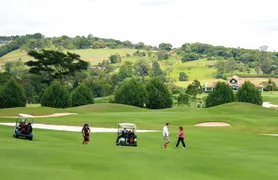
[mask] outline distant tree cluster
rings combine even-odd
[[[169,108],[173,106],[172,94],[162,80],[158,78],[153,78],[146,84],[144,84],[132,78],[130,79],[126,79],[118,89],[116,89],[114,94],[115,98],[114,102],[117,103],[125,104],[130,105],[141,107],[145,107],[145,106],[150,109],[160,109]]]
[[[0,47],[0,57],[1,57],[10,52],[17,49],[21,48],[27,50],[32,50],[48,48],[53,46],[59,49],[86,49],[93,48],[91,49],[110,48],[131,48],[143,50],[150,50],[154,48],[150,45],[146,45],[142,42],[135,44],[128,41],[123,41],[112,39],[108,39],[96,37],[91,34],[90,33],[87,37],[83,36],[69,37],[64,35],[60,37],[46,38],[41,33],[37,33],[28,35],[20,36],[0,36],[0,44],[6,44]]]
[[[245,81],[243,85],[239,88],[236,94],[232,91],[231,87],[224,82],[218,82],[215,87],[213,91],[211,91],[206,99],[206,107],[211,107],[223,104],[237,101],[240,102],[244,102],[258,105],[262,105],[263,101],[262,99],[261,92],[249,81]]]
[[[183,47],[177,49],[176,51],[181,57],[181,61],[184,62],[197,60],[201,58],[206,58],[209,60],[223,60],[217,62],[216,67],[218,70],[217,76],[222,77],[224,73],[233,73],[234,71],[245,72],[250,73],[253,67],[258,75],[262,73],[265,74],[274,74],[278,75],[278,56],[276,52],[270,52],[258,50],[254,50],[239,48],[229,48],[221,46],[215,46],[207,44],[199,43],[186,43],[181,46]]]
[[[2,87],[0,87],[0,108],[6,108],[21,107],[25,107],[26,105],[26,97],[25,93],[23,89],[14,78],[12,78]]]
[[[0,41],[8,41],[8,42],[4,44],[6,45],[0,46],[0,57],[1,57],[8,53],[18,49],[25,46],[25,47],[32,44],[31,49],[40,48],[44,48],[47,46],[42,46],[38,47],[34,46],[35,45],[31,43],[35,41],[38,41],[38,43],[36,44],[40,45],[39,41],[41,41],[44,37],[43,35],[39,33],[35,33],[35,34],[28,35],[28,34],[24,36],[18,36],[6,37],[6,38],[2,36],[1,38],[0,36]]]

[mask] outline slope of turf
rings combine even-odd
[[[77,107],[70,108],[66,109],[72,112],[81,112],[86,113],[103,112],[138,112],[147,111],[146,109],[140,108],[138,107],[121,104],[109,103],[101,103],[97,104],[94,104],[81,106]]]
[[[104,180],[109,179],[120,179],[124,180],[131,179],[153,179],[174,180],[193,179],[211,180],[219,179],[224,180],[247,179],[257,180],[266,179],[277,179],[278,175],[276,168],[278,162],[277,151],[278,146],[276,137],[271,137],[256,135],[241,134],[223,130],[199,129],[186,129],[185,134],[186,150],[172,148],[177,139],[173,136],[170,137],[170,144],[167,150],[159,148],[163,142],[163,140],[160,133],[147,133],[138,134],[138,148],[118,147],[114,145],[115,137],[115,133],[100,133],[92,134],[91,142],[86,146],[81,145],[81,134],[76,133],[36,130],[34,131],[35,137],[34,141],[27,141],[12,138],[12,127],[0,127],[0,157],[1,161],[0,166],[1,179],[15,179],[30,180],[35,180],[39,178],[40,180],[59,179],[75,180],[80,178]],[[170,128],[170,132],[176,133],[176,129]]]
[[[278,129],[278,123],[277,119],[278,111],[273,109],[269,109],[254,105],[243,103],[232,103],[210,108],[203,108],[199,109],[191,108],[176,108],[160,110],[147,110],[135,107],[125,105],[113,104],[107,104],[97,104],[77,107],[61,110],[64,112],[77,112],[79,115],[75,115],[60,117],[37,118],[35,122],[38,123],[57,124],[62,125],[76,125],[81,126],[86,122],[95,127],[116,127],[117,123],[124,122],[136,123],[139,129],[151,129],[160,130],[161,126],[167,122],[170,122],[173,127],[177,127],[181,125],[189,128],[194,127],[195,124],[203,122],[225,122],[229,123],[233,126],[224,128],[227,129],[231,129],[239,131],[244,131],[252,133],[277,133]],[[33,111],[39,110],[42,114],[42,108],[32,108]],[[12,119],[0,119],[1,122],[8,122]],[[29,112],[31,108],[26,108]]]
[[[83,49],[79,50],[65,50],[65,52],[69,51],[70,52],[78,54],[81,56],[81,59],[85,60],[91,63],[92,64],[97,64],[98,62],[102,62],[102,60],[107,59],[108,59],[109,56],[116,53],[120,54],[121,56],[125,56],[128,52],[131,56],[136,50],[134,49]],[[25,62],[31,59],[33,59],[29,56],[28,56],[26,51],[22,50],[16,50],[14,51],[13,51],[0,58],[0,62],[3,61],[5,62],[16,61],[20,59]]]
[[[85,105],[83,106],[75,107],[63,109],[46,107],[37,106],[33,107],[26,107],[12,108],[0,109],[0,116],[15,116],[19,114],[20,113],[24,113],[34,115],[47,115],[55,113],[71,112],[74,113],[83,113],[104,112],[135,112],[148,111],[147,109],[137,108],[139,107],[125,105],[121,104],[104,103],[100,103],[98,104]]]
[[[65,110],[61,109],[52,108],[46,107],[20,107],[16,108],[12,108],[0,109],[0,116],[16,116],[20,113],[30,114],[33,115],[47,115],[55,113],[63,112],[67,112]]]

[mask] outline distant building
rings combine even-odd
[[[233,77],[228,77],[226,83],[227,84],[235,91],[236,91],[244,84],[245,80],[244,78],[241,78],[237,76],[231,76]],[[215,87],[217,83],[218,82],[214,82],[211,86],[208,86],[206,82],[204,88],[205,93],[206,92],[209,92],[213,90]],[[257,89],[258,88],[262,93],[264,89],[264,87],[263,83],[262,83],[258,85],[256,85],[253,83]]]

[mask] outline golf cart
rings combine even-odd
[[[137,147],[137,136],[135,134],[136,130],[136,126],[135,124],[127,123],[119,123],[118,126],[117,136],[116,143],[117,146],[132,146]]]
[[[32,115],[24,114],[18,114],[18,118],[17,118],[15,126],[14,133],[13,137],[16,138],[23,138],[31,140],[33,140],[32,125],[34,117]]]

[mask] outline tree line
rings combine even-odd
[[[123,41],[113,39],[109,39],[96,37],[91,34],[90,33],[87,37],[83,36],[70,37],[65,35],[60,37],[46,37],[40,33],[36,33],[34,34],[29,34],[22,36],[0,36],[0,42],[4,43],[6,44],[0,47],[0,57],[1,57],[8,53],[20,48],[26,50],[26,51],[39,49],[52,48],[54,47],[56,50],[69,49],[67,50],[74,49],[86,49],[93,48],[91,49],[108,48],[114,49],[117,48],[130,48],[146,50],[159,49],[149,45],[147,45],[142,42],[137,43],[133,43],[127,40]],[[172,47],[168,45],[164,48],[166,48]],[[164,47],[162,44],[162,49]]]
[[[176,49],[176,53],[180,55],[182,62],[192,61],[197,60],[202,58],[206,58],[209,60],[218,60],[215,66],[217,68],[217,72],[216,77],[221,78],[225,78],[225,74],[231,74],[236,71],[241,72],[245,72],[246,74],[250,74],[252,69],[256,70],[257,75],[264,74],[269,74],[278,75],[278,52],[269,52],[264,50],[256,49],[232,48],[221,46],[215,46],[207,44],[199,43],[184,43],[181,48]]]

